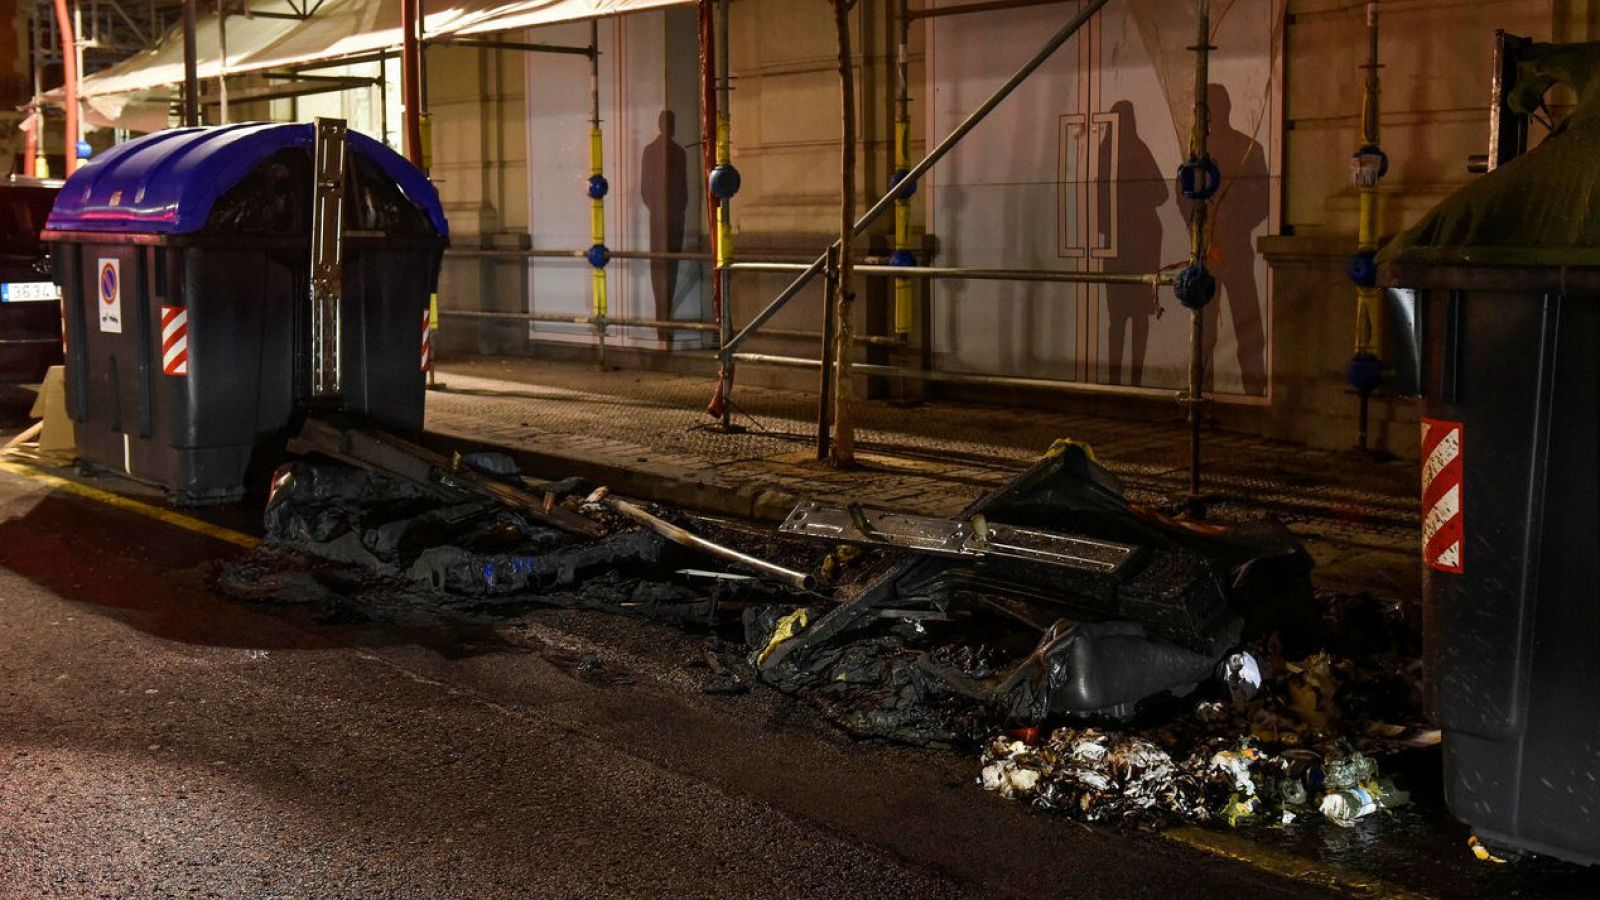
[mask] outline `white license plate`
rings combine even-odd
[[[0,302],[16,302],[57,301],[61,299],[60,287],[52,282],[20,282],[0,284]]]

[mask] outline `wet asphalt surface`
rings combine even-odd
[[[982,792],[974,754],[854,742],[819,720],[807,705],[758,687],[734,697],[704,694],[703,635],[621,617],[557,610],[522,611],[504,619],[438,617],[413,609],[382,620],[353,621],[313,607],[250,607],[220,598],[211,586],[218,564],[241,550],[134,514],[49,492],[26,479],[0,472],[0,897],[296,897],[977,896],[1190,897],[1383,895],[1391,887],[1440,896],[1596,896],[1593,873],[1545,863],[1481,866],[1427,807],[1398,824],[1293,839],[1263,834],[1260,846],[1292,861],[1265,868],[1158,836],[1079,826]],[[237,510],[220,513],[230,524],[249,519]]]

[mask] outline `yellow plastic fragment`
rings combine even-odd
[[[783,643],[791,639],[809,625],[809,609],[801,608],[792,613],[779,619],[772,636],[757,658],[757,666],[762,665],[774,650]]]
[[[1099,466],[1100,462],[1092,446],[1085,442],[1069,438],[1058,438],[1041,458],[1050,459],[1063,455],[1069,448],[1081,448],[1090,461]]]
[[[1469,836],[1468,843],[1469,848],[1475,857],[1480,861],[1485,861],[1503,865],[1507,862],[1504,858],[1494,855],[1487,847],[1483,845],[1475,835]]]
[[[1255,814],[1259,801],[1256,796],[1241,797],[1239,793],[1234,793],[1222,810],[1220,814],[1230,827],[1236,827],[1239,819],[1249,817]]]

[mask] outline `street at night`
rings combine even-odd
[[[1600,889],[1600,228],[1600,0],[29,0],[0,0],[0,900],[100,898],[1064,897],[1590,898]]]

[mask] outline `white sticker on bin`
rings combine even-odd
[[[100,332],[122,334],[122,314],[120,268],[120,261],[116,259],[99,258],[97,268],[98,317]]]

